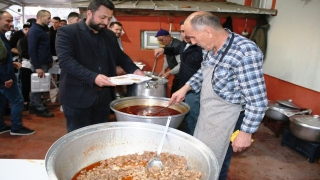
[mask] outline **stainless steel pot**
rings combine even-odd
[[[285,100],[287,101],[281,100],[279,100],[275,102],[269,101],[268,104],[268,108],[265,113],[266,117],[270,118],[274,120],[281,121],[289,121],[289,119],[288,115],[291,114],[307,114],[312,110],[306,110],[294,104],[292,100]]]
[[[152,77],[152,80],[143,83],[137,84],[127,85],[126,88],[125,92],[126,96],[151,96],[162,97],[166,97],[167,87],[168,79],[153,75],[151,72],[144,71],[144,73],[148,76]]]
[[[137,153],[141,154],[145,151],[157,151],[157,149],[165,127],[159,125],[135,122],[111,122],[88,126],[69,133],[59,139],[51,146],[46,155],[45,160],[45,167],[48,175],[51,180],[70,180],[79,171],[83,168],[102,160],[117,156]],[[183,156],[187,159],[188,168],[202,173],[201,180],[214,180],[218,178],[219,172],[219,168],[217,160],[212,151],[203,143],[192,136],[172,128],[169,128],[163,148],[163,152],[166,152]]]
[[[290,125],[289,125],[291,133],[300,139],[311,142],[320,143],[320,117],[317,115],[312,116],[310,115],[295,115],[291,117],[290,118]]]
[[[110,108],[114,111],[117,121],[124,121],[143,122],[157,124],[165,126],[167,121],[168,116],[142,116],[130,114],[118,111],[120,109],[131,106],[139,105],[156,106],[160,106],[165,107],[169,104],[167,103],[171,100],[168,98],[147,96],[149,97],[143,96],[134,96],[132,97],[128,97],[117,99],[111,102],[110,104]],[[179,111],[181,114],[171,116],[171,120],[170,127],[174,128],[178,128],[179,126],[182,122],[185,116],[189,111],[191,107],[187,104],[183,102],[179,103],[181,104],[173,104],[169,107],[172,109]]]

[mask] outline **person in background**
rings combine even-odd
[[[174,77],[171,89],[171,95],[179,89],[179,77],[180,61],[180,57],[178,54],[177,56],[171,55],[165,55],[164,62],[162,70],[159,74],[159,76],[165,78],[169,78],[170,74],[172,74],[175,76]],[[181,41],[177,39],[172,37],[168,31],[161,29],[157,32],[156,37],[160,43],[166,47],[177,47],[182,43]],[[166,71],[169,67],[170,69],[170,70],[166,72]]]
[[[117,44],[117,39],[114,33],[106,28],[113,16],[114,4],[108,0],[92,0],[89,4],[87,12],[87,19],[83,19],[81,22],[61,27],[57,32],[56,48],[61,69],[59,94],[60,92],[60,99],[67,122],[67,131],[70,132],[79,128],[94,124],[108,122],[110,111],[110,103],[114,97],[115,91],[114,86],[109,77],[116,76],[116,65],[120,66],[128,73],[145,76],[144,74],[120,48]]]
[[[56,56],[55,42],[57,31],[60,26],[61,19],[58,17],[53,17],[51,21],[52,26],[49,29],[50,44],[52,56]]]
[[[7,40],[5,36],[5,33],[10,30],[11,27],[13,27],[13,18],[11,14],[5,11],[0,11],[0,35],[1,41],[6,49],[6,57],[0,60],[0,134],[5,133],[10,131],[10,135],[30,135],[35,133],[35,131],[27,128],[22,125],[23,98],[20,90],[17,83],[17,79],[15,75],[12,60],[12,56],[11,49]],[[7,126],[5,123],[2,115],[3,111],[3,107],[6,103],[6,99],[10,100],[11,106],[11,126]]]
[[[26,21],[28,22],[23,25],[23,29],[15,32],[10,39],[9,44],[11,48],[12,55],[18,57],[18,54],[17,43],[20,39],[26,35],[30,27],[30,22]]]
[[[31,68],[30,57],[28,51],[28,40],[27,38],[28,32],[26,32],[25,36],[20,39],[17,44],[17,48],[19,56],[19,59],[21,59],[22,65],[22,66],[20,69],[19,77],[21,85],[21,90],[24,100],[24,111],[30,110],[29,109],[30,100],[31,80],[31,76],[32,72]],[[33,18],[27,20],[28,26],[31,27],[33,23],[37,22],[35,21],[37,20]]]
[[[82,12],[79,16],[79,18],[78,22],[79,22],[84,19],[87,18],[87,12],[86,11]]]
[[[176,55],[180,54],[181,64],[180,62],[179,77],[179,88],[181,88],[192,76],[194,74],[201,68],[201,63],[203,59],[202,54],[202,49],[201,47],[191,43],[190,37],[185,34],[184,25],[185,20],[180,22],[180,30],[183,41],[179,46],[175,47],[169,47],[159,48],[154,50],[154,54],[156,57],[162,54],[171,55]],[[191,135],[193,135],[196,125],[199,114],[200,104],[200,93],[198,92],[190,91],[186,94],[185,101],[190,107],[190,111],[186,115],[184,119],[186,126],[185,132]]]
[[[60,27],[63,26],[67,25],[67,20],[63,19],[60,21],[60,26],[59,24]]]
[[[185,32],[191,39],[192,44],[196,44],[202,47],[206,51],[204,60],[201,67],[183,87],[173,94],[169,103],[175,103],[180,102],[184,99],[187,92],[192,89],[198,93],[201,89],[200,100],[200,112],[197,124],[195,129],[194,136],[206,144],[213,152],[216,156],[219,166],[220,171],[229,145],[230,139],[240,113],[244,108],[245,114],[239,133],[232,143],[233,151],[240,152],[248,148],[251,144],[252,133],[256,132],[263,117],[268,103],[262,67],[263,61],[263,54],[257,45],[251,41],[222,27],[219,18],[208,12],[196,12],[189,15],[185,22]]]
[[[122,28],[122,24],[120,22],[116,21],[115,22],[111,22],[109,25],[109,29],[114,32],[117,38],[118,43],[121,50],[123,51],[124,49],[122,45],[121,39],[120,36],[121,38]],[[120,66],[117,66],[116,69],[116,74],[118,75],[122,75],[127,74]]]
[[[113,22],[111,22],[109,26],[109,29],[114,32],[117,38],[118,42],[119,45],[121,50],[124,50],[122,44],[120,37],[121,37],[122,32],[123,28],[121,23],[117,21]]]
[[[51,20],[51,13],[46,10],[40,10],[37,14],[37,19],[36,23],[33,23],[28,33],[28,46],[29,44],[28,50],[31,62],[33,68],[33,72],[37,73],[39,78],[45,78],[45,74],[49,69],[52,65],[53,61],[51,50],[50,41],[47,31],[47,28]],[[35,92],[31,93],[29,110],[29,114],[36,114],[37,116],[48,117],[54,117],[54,114],[50,112],[45,108],[41,98],[41,92],[33,93]]]
[[[67,18],[68,24],[71,24],[79,22],[79,18],[80,14],[76,12],[73,12],[69,13],[69,14]]]

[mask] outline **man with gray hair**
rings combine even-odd
[[[33,66],[33,71],[38,74],[38,77],[45,78],[45,74],[51,66],[53,62],[52,54],[51,51],[50,40],[49,36],[47,32],[49,24],[51,20],[51,13],[46,10],[40,10],[37,14],[37,21],[33,24],[28,33],[28,38],[29,54],[32,66]],[[50,112],[45,108],[41,98],[42,95],[40,91],[36,93],[31,93],[29,112],[31,114],[35,114],[42,117],[52,117],[55,115]]]
[[[200,98],[200,112],[197,124],[195,129],[194,136],[203,142],[213,151],[217,158],[220,170],[227,151],[232,133],[240,113],[244,108],[245,112],[245,116],[239,132],[232,144],[233,152],[241,152],[250,146],[252,133],[256,132],[260,123],[264,116],[268,101],[267,102],[266,89],[262,68],[263,60],[263,54],[255,43],[245,38],[222,27],[219,18],[208,12],[195,12],[188,17],[185,23],[185,32],[191,39],[192,44],[196,44],[202,47],[205,51],[204,55],[205,57],[201,67],[180,90],[173,94],[169,103],[180,102],[184,99],[187,92],[192,89],[197,92],[201,91]]]

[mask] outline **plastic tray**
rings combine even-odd
[[[139,84],[140,84],[147,81],[152,79],[151,77],[135,75],[136,74],[126,74],[126,75],[111,77],[111,81],[113,84],[120,85],[130,85],[134,83]]]

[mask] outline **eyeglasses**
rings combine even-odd
[[[162,42],[165,38],[165,37],[161,39],[158,39],[159,42]]]

